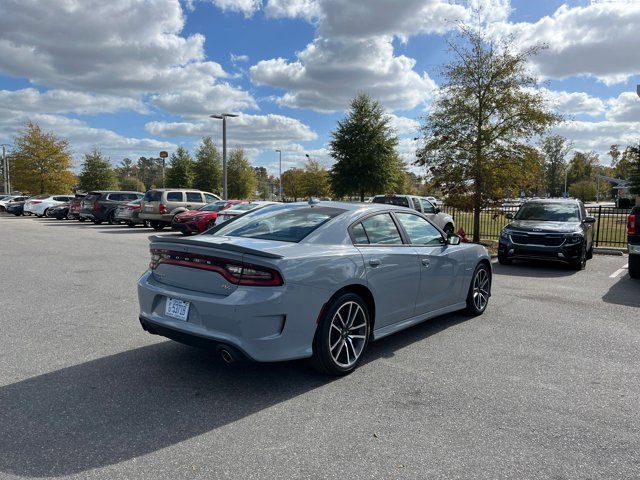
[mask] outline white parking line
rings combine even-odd
[[[628,268],[628,264],[626,264],[621,268],[619,269],[609,276],[609,278],[616,278],[621,274],[625,272]]]

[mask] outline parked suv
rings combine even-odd
[[[558,260],[568,263],[578,270],[584,269],[587,261],[593,255],[593,226],[595,218],[587,215],[583,202],[575,199],[535,199],[524,202],[515,215],[509,213],[505,216],[512,221],[501,232],[499,242],[498,259],[501,264],[510,264],[513,259],[537,259]]]
[[[441,229],[448,234],[453,234],[455,230],[455,224],[453,218],[449,215],[441,212],[439,208],[426,198],[414,196],[389,194],[390,195],[377,195],[373,198],[372,203],[377,203],[401,206],[411,208],[426,215],[429,220]]]
[[[151,227],[158,231],[171,224],[173,217],[177,214],[189,210],[196,210],[205,205],[213,202],[222,200],[217,195],[207,192],[191,189],[156,189],[154,190],[149,190],[144,196],[141,206],[140,219],[149,221]]]
[[[628,218],[627,230],[628,238],[628,248],[629,258],[628,265],[630,278],[640,279],[640,205],[636,205],[631,211]]]
[[[140,199],[145,195],[141,192],[125,191],[91,191],[86,195],[82,201],[79,216],[80,220],[87,219],[98,225],[105,221],[111,224],[116,223],[115,216],[115,211],[118,206]]]

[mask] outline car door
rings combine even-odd
[[[368,284],[376,300],[376,319],[375,324],[376,330],[413,316],[420,278],[420,270],[418,256],[411,246],[403,242],[400,232],[392,216],[387,212],[372,215],[364,219],[351,228],[354,243],[362,255],[364,262]]]
[[[461,291],[464,281],[464,251],[458,246],[448,245],[442,233],[426,219],[419,215],[407,212],[394,212],[393,214],[403,229],[416,252],[419,258],[420,272],[419,288],[416,301],[415,315],[423,315],[452,305],[461,301]]]
[[[203,201],[202,194],[199,192],[194,192],[186,191],[186,200],[187,204],[185,205],[187,209],[193,210],[197,210],[205,204]]]

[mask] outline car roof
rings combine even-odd
[[[525,203],[578,203],[579,201],[578,199],[572,198],[535,198],[531,199],[528,199],[523,202]]]
[[[100,194],[119,193],[128,193],[137,194],[141,194],[144,192],[133,191],[113,190],[93,190],[89,192],[88,191],[87,195],[96,194]]]

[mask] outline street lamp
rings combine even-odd
[[[279,153],[279,186],[280,202],[284,202],[283,192],[282,181],[282,150],[280,149],[276,149],[275,152]]]
[[[9,173],[9,166],[6,157],[6,147],[11,146],[8,144],[1,144],[2,148],[3,173],[4,181],[4,193],[9,194],[11,190],[10,178]]]
[[[226,150],[227,152],[226,141],[226,121],[227,117],[238,117],[238,114],[223,113],[216,115],[210,115],[210,118],[221,119],[223,123],[223,199],[227,201],[227,157]]]
[[[566,168],[565,169],[564,189],[564,191],[563,197],[565,198],[568,198],[567,185],[567,180],[568,172],[570,169],[570,164],[567,164]]]

